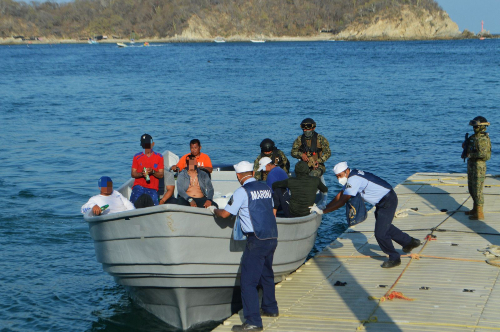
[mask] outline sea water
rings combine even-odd
[[[0,331],[170,331],[169,327],[130,300],[123,287],[117,285],[96,260],[92,241],[79,209],[90,197],[98,193],[97,180],[102,175],[110,176],[117,187],[129,179],[133,154],[140,152],[140,136],[147,132],[154,137],[156,151],[170,150],[179,155],[189,152],[189,142],[193,137],[201,140],[203,152],[208,154],[214,163],[236,163],[242,160],[253,161],[260,152],[259,145],[263,138],[272,138],[291,160],[292,169],[296,162],[290,155],[292,143],[301,133],[299,125],[303,118],[312,117],[317,123],[317,131],[329,140],[332,153],[325,176],[331,200],[340,188],[331,169],[337,162],[347,161],[350,166],[375,173],[395,185],[416,172],[466,172],[466,166],[460,157],[464,134],[473,130],[467,123],[477,115],[485,116],[491,123],[489,130],[493,147],[492,159],[488,163],[488,173],[500,174],[497,147],[500,142],[500,40],[465,40],[461,41],[365,42],[239,43],[153,44],[149,47],[119,48],[115,45],[25,45],[0,47],[0,250]],[[346,229],[345,213],[342,209],[324,217],[311,256],[321,250]],[[197,331],[210,331],[217,324],[206,324]]]

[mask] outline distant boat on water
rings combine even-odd
[[[117,43],[117,46],[121,48],[126,47],[127,47],[127,45],[123,43]]]
[[[93,38],[89,38],[88,40],[88,44],[100,44]]]
[[[220,37],[216,37],[214,40],[214,42],[219,43],[224,43],[226,42],[224,38],[219,36]]]
[[[259,39],[254,39],[250,40],[252,43],[265,43],[265,40]]]

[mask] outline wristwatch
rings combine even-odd
[[[188,201],[190,203],[194,201],[194,199],[193,198],[189,198]]]

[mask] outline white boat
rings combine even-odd
[[[167,204],[141,209],[100,216],[84,216],[94,243],[97,261],[101,263],[105,272],[111,275],[117,283],[125,287],[135,302],[167,323],[178,328],[187,329],[202,322],[225,319],[241,308],[241,302],[239,284],[240,262],[246,241],[235,241],[232,237],[234,218],[223,219],[215,218],[207,209]],[[317,230],[321,222],[321,215],[312,214],[301,218],[277,218],[278,232],[278,246],[274,256],[273,267],[277,283],[303,264],[314,244]],[[226,168],[214,167],[212,182],[215,190],[214,201],[223,209],[233,192],[240,186],[230,165]],[[178,157],[167,150],[164,154],[165,169],[178,162]],[[117,189],[126,197],[130,197],[133,178]],[[318,195],[318,201],[325,197]]]
[[[220,37],[216,37],[214,40],[214,42],[219,43],[224,43],[226,42],[224,38]]]
[[[94,39],[89,38],[88,43],[91,44],[100,44]]]
[[[265,40],[257,39],[259,40],[249,40],[253,43],[265,43]]]
[[[123,48],[123,47],[127,47],[127,45],[123,43],[117,43],[117,46]]]

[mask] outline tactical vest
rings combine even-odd
[[[319,142],[318,133],[314,132],[313,136],[312,137],[309,141],[310,141],[310,147],[307,143],[308,140],[307,140],[304,134],[301,137],[301,146],[299,150],[300,152],[305,153],[309,156],[307,157],[317,154],[318,158],[322,156],[322,150],[321,145]]]
[[[351,170],[348,178],[349,178],[353,176],[359,176],[386,189],[391,190],[393,189],[391,185],[387,182],[379,177],[371,173],[354,169],[352,170]]]
[[[264,183],[256,181],[244,183],[243,187],[247,194],[248,198],[248,206],[250,218],[254,231],[256,237],[260,240],[275,239],[278,235],[276,220],[273,211],[273,205],[271,189]]]

